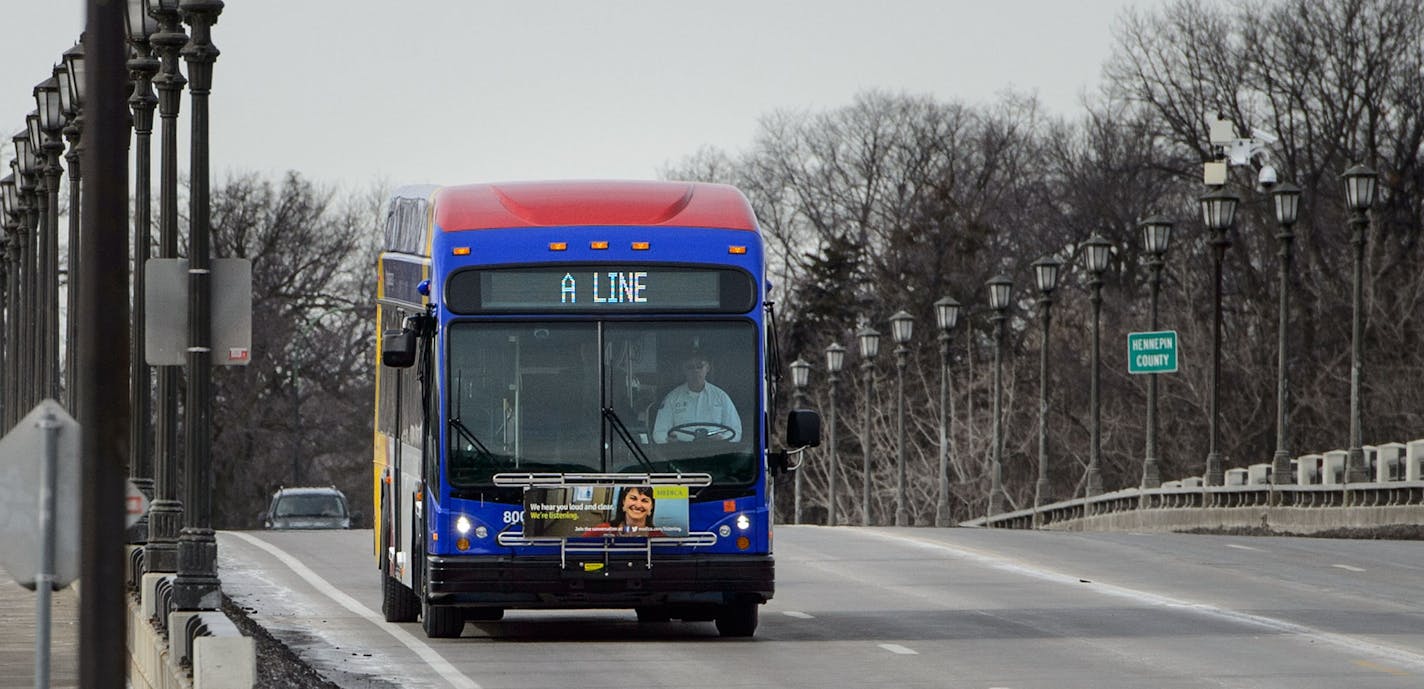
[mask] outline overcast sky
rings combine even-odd
[[[879,88],[978,104],[992,101],[1007,89],[1036,94],[1052,113],[1076,114],[1082,95],[1095,89],[1111,46],[1111,29],[1124,7],[1154,8],[1166,0],[721,0],[717,2],[559,0],[228,0],[213,37],[220,50],[211,97],[214,182],[232,170],[281,174],[291,168],[319,182],[360,188],[378,181],[394,184],[569,178],[655,178],[659,169],[709,145],[733,152],[749,147],[761,116],[782,109],[824,110],[847,105],[858,92]],[[82,0],[12,1],[3,10],[6,29],[0,41],[0,121],[8,138],[34,106],[31,91],[83,28]],[[187,96],[179,133],[187,147]]]

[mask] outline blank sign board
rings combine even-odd
[[[16,582],[30,589],[34,588],[40,562],[39,493],[42,463],[45,458],[45,430],[40,425],[48,412],[57,428],[54,497],[54,589],[65,587],[78,576],[80,508],[79,461],[79,424],[54,400],[44,400],[0,440],[0,544],[0,562]]]
[[[188,291],[189,280],[187,259],[149,259],[145,264],[145,343],[147,363],[154,366],[180,366],[187,364],[188,334]],[[213,260],[211,266],[211,320],[210,341],[212,365],[247,365],[251,356],[251,314],[252,294],[251,262],[247,259],[223,258]]]

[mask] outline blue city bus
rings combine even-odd
[[[752,636],[759,607],[774,595],[772,476],[790,468],[789,455],[820,442],[819,416],[808,410],[789,410],[779,428],[773,423],[777,361],[762,238],[751,207],[740,191],[727,185],[669,182],[531,182],[400,189],[391,199],[379,269],[377,320],[380,334],[374,441],[374,537],[386,621],[420,622],[429,637],[458,637],[467,620],[500,620],[508,608],[632,608],[640,621],[714,621],[722,636]]]

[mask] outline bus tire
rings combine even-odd
[[[667,606],[640,606],[635,608],[638,622],[643,623],[658,623],[669,622],[671,618],[671,612]]]
[[[414,592],[399,581],[389,575],[383,570],[381,574],[383,595],[382,604],[382,612],[386,622],[415,622],[420,612],[420,601]]]
[[[428,600],[423,600],[421,611],[422,627],[428,638],[456,638],[461,635],[465,622],[464,614],[461,609],[453,606],[446,606],[430,605]]]
[[[754,602],[739,602],[724,604],[716,615],[715,624],[721,637],[738,638],[752,637],[758,624],[759,604]]]

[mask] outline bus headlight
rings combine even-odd
[[[736,524],[738,529],[744,531],[750,528],[751,523],[749,518],[744,514],[740,514],[736,519]]]
[[[468,534],[472,530],[472,525],[469,519],[466,516],[462,515],[457,518],[455,523],[455,527],[458,533],[463,536]]]

